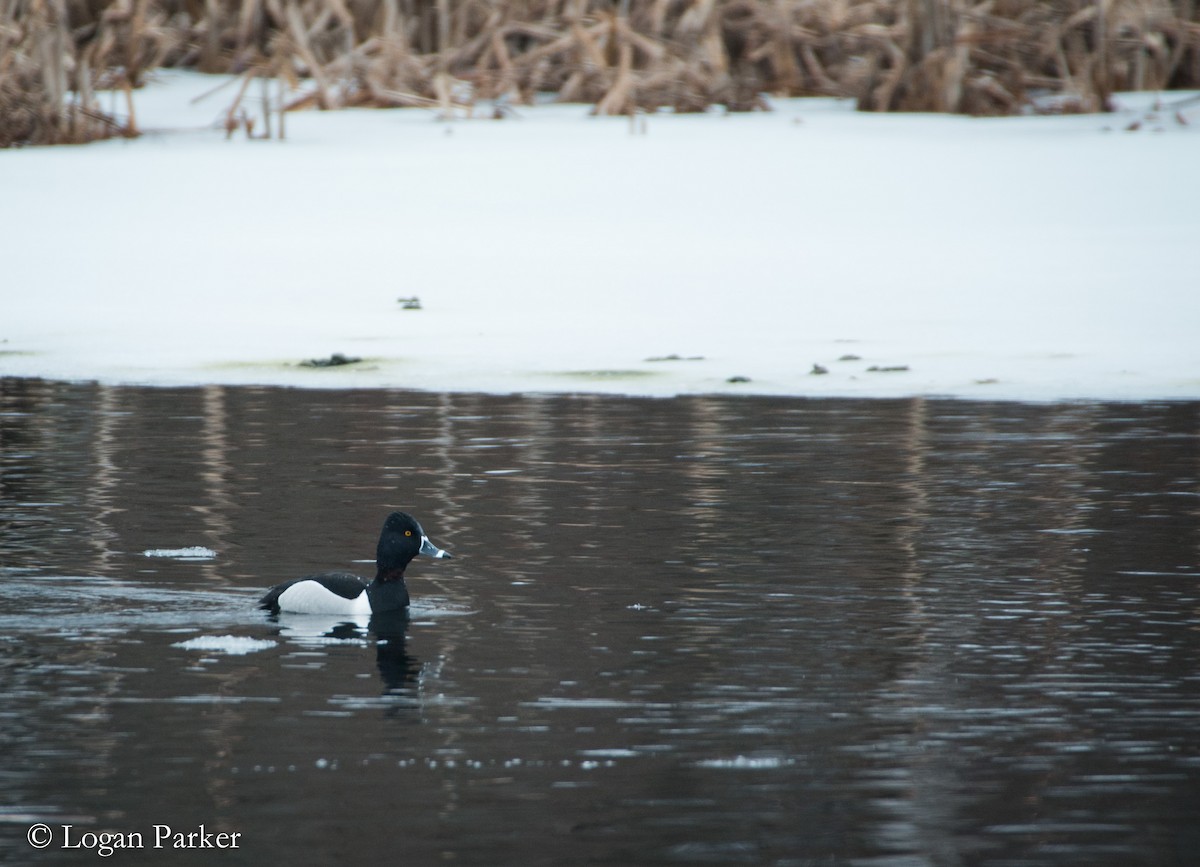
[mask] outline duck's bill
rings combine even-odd
[[[432,558],[445,559],[451,559],[452,555],[448,552],[435,546],[427,537],[422,536],[422,542],[418,553]]]

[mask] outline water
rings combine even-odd
[[[706,865],[1192,865],[1200,856],[1200,404],[1030,405],[951,402],[698,398],[526,397],[212,388],[157,390],[0,379],[0,856],[13,863],[94,863],[101,832],[132,845],[111,855],[119,863],[174,863],[186,853],[154,848],[156,824],[181,832],[238,834],[237,847],[193,853],[194,864],[367,863]],[[417,560],[409,572],[415,607],[408,622],[353,622],[255,612],[256,596],[275,581],[327,568],[368,574],[378,530],[390,508],[411,510],[454,561]],[[26,838],[35,822],[49,826],[49,846],[35,851]]]

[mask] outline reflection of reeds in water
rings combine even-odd
[[[527,102],[538,92],[553,92],[565,101],[591,102],[599,114],[618,114],[666,107],[693,112],[718,103],[736,111],[759,107],[760,93],[856,97],[862,109],[1005,114],[1036,107],[1059,111],[1103,110],[1112,91],[1200,87],[1200,4],[1186,0],[761,0],[174,0],[0,0],[0,143],[79,141],[136,130],[132,117],[118,122],[98,110],[93,90],[100,87],[136,88],[145,70],[161,64],[277,79],[285,85],[305,84],[286,107],[429,106],[467,110],[479,99]]]

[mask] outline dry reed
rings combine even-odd
[[[589,102],[602,115],[656,110],[697,111],[720,104],[735,112],[762,107],[761,94],[855,97],[863,110],[1008,114],[1027,110],[1103,111],[1113,91],[1200,87],[1200,0],[593,0],[65,0],[0,0],[0,145],[80,141],[137,131],[130,99],[121,120],[101,111],[94,93],[101,87],[131,90],[160,64],[277,80],[291,99],[277,108],[364,106],[434,106],[445,112],[470,111],[482,100],[498,112],[549,91],[565,101]],[[238,97],[229,112],[229,126],[251,125]]]

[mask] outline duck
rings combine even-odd
[[[417,520],[406,512],[396,511],[387,516],[377,546],[375,579],[370,582],[354,574],[345,572],[328,572],[296,578],[273,586],[259,601],[259,608],[275,613],[286,612],[310,614],[369,615],[406,611],[410,601],[405,579],[405,569],[418,554],[437,559],[452,559],[452,555],[432,543]]]

